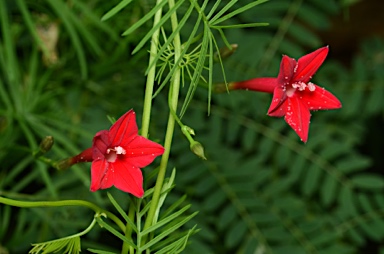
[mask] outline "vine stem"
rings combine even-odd
[[[145,222],[143,230],[148,228],[152,225],[159,201],[164,180],[169,157],[173,136],[175,124],[175,119],[172,113],[170,111],[169,115],[167,127],[164,144],[165,151],[161,159],[158,176],[155,185],[150,208],[149,207],[148,215]],[[169,92],[170,94],[170,106],[171,106],[170,110],[176,111],[178,102],[180,85],[180,81],[181,73],[180,68],[177,68],[174,73],[172,78]],[[174,60],[176,64],[181,54],[181,43],[179,34],[177,33],[175,37],[173,42],[174,46]],[[178,25],[177,15],[175,11],[171,16],[171,20],[172,30],[175,31]],[[175,5],[175,0],[168,0],[168,4],[170,9]],[[142,245],[144,245],[147,239],[142,239]]]
[[[123,223],[117,216],[110,212],[105,210],[90,202],[82,200],[73,200],[51,201],[24,201],[9,199],[4,197],[0,197],[0,203],[6,204],[7,205],[19,207],[23,208],[40,207],[50,207],[73,206],[81,206],[86,207],[92,209],[96,213],[100,214],[104,213],[107,217],[108,218],[115,222],[118,227],[124,232],[126,227]]]
[[[157,54],[157,50],[159,42],[159,38],[160,30],[158,29],[153,33],[151,41],[150,53],[149,58],[149,66],[151,66],[148,72],[145,91],[144,104],[143,112],[142,121],[141,135],[146,138],[148,138],[149,126],[151,113],[152,99],[154,87],[155,78],[156,74],[156,64],[152,64]],[[156,13],[154,17],[154,21],[153,26],[154,27],[158,24],[162,16],[162,7]],[[163,0],[157,0],[156,5],[160,4]]]

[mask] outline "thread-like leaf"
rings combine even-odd
[[[133,230],[134,230],[137,234],[138,230],[136,226],[124,211],[123,209],[117,202],[109,192],[107,194],[109,199],[113,205],[120,214]]]
[[[122,35],[125,36],[132,33],[133,32],[142,25],[150,19],[151,19],[154,14],[159,10],[168,2],[167,0],[163,0],[153,8],[144,16],[128,29],[125,31],[124,31]]]
[[[99,225],[101,226],[117,237],[123,241],[127,243],[133,248],[137,250],[137,246],[133,243],[133,241],[129,239],[115,229],[105,222],[100,218],[96,218],[96,219]]]
[[[210,19],[210,24],[212,25],[216,25],[232,17],[250,9],[253,8],[253,7],[268,1],[269,0],[259,0],[250,3],[244,6],[239,8],[232,12],[227,14],[224,16],[220,18],[216,18],[216,15],[211,21]],[[224,8],[223,9],[227,8],[227,6]]]
[[[105,14],[102,16],[101,21],[105,21],[114,16],[123,9],[130,4],[133,0],[123,0],[118,3],[118,4]]]
[[[53,253],[63,251],[63,253],[70,253],[79,254],[81,251],[80,237],[71,237],[73,238],[69,238],[59,239],[42,243],[32,244],[33,248],[28,252],[30,253]]]
[[[168,21],[171,15],[175,13],[178,9],[184,2],[186,0],[180,0],[162,17],[159,21],[144,37],[137,45],[132,52],[132,54],[134,54],[138,52],[152,36],[154,32],[160,29],[166,21]],[[178,26],[178,30],[180,30],[182,27],[183,26],[179,24]],[[173,34],[175,34],[173,37],[180,31],[173,31]],[[122,34],[125,35],[127,34]]]
[[[86,80],[88,73],[86,60],[84,52],[85,52],[84,48],[83,48],[78,35],[75,30],[74,26],[73,25],[70,21],[71,20],[67,5],[66,5],[60,0],[59,1],[55,0],[50,0],[46,1],[48,2],[57,15],[58,16],[59,16],[67,30],[70,37],[72,41],[73,45],[78,57],[81,73],[82,78]]]
[[[158,235],[150,241],[140,248],[140,250],[145,250],[149,248],[161,240],[165,237],[169,235],[176,230],[193,218],[199,212],[195,212],[174,225],[170,227],[169,228]]]

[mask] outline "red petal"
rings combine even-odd
[[[266,77],[268,78],[256,78],[244,81],[236,82],[231,83],[229,87],[230,90],[236,89],[240,89],[257,91],[262,92],[273,93],[274,89],[278,84],[276,78],[270,78]]]
[[[270,106],[268,110],[268,114],[269,116],[280,117],[284,116],[286,112],[285,105],[284,101],[285,102],[287,98],[286,92],[285,91],[285,87],[283,87],[279,86],[275,88],[273,95],[272,101]]]
[[[280,65],[280,69],[278,77],[278,82],[282,85],[290,82],[294,74],[294,70],[297,63],[296,60],[285,55],[283,55]]]
[[[143,178],[141,170],[137,167],[123,161],[117,161],[113,163],[114,169],[114,174],[115,178],[114,185],[117,188],[121,190],[132,194],[137,197],[142,197],[144,193],[143,186]]]
[[[111,171],[111,163],[109,163],[104,159],[100,160],[96,160],[92,162],[91,171],[91,188],[90,186],[91,191],[95,191],[99,189],[103,189],[108,188],[112,186],[114,181],[113,169],[113,167]]]
[[[122,144],[123,143],[129,143],[134,137],[138,135],[138,128],[136,122],[136,118],[135,113],[133,110],[129,110],[129,111],[119,118],[111,127],[109,131],[110,142],[110,146],[118,146]]]
[[[342,107],[341,103],[333,94],[321,87],[315,85],[316,89],[312,92],[308,91],[301,92],[302,99],[302,103],[306,105],[309,109],[310,110],[320,110],[335,109],[340,108]]]
[[[287,111],[285,115],[285,120],[299,136],[303,142],[306,142],[308,137],[309,126],[310,120],[310,113],[307,107],[303,104],[302,103],[298,97],[298,96],[295,95],[287,99],[287,108],[286,106]]]
[[[319,49],[302,57],[298,60],[297,66],[293,80],[294,82],[301,81],[305,83],[307,83],[312,77],[324,61],[327,55],[329,50],[328,46]]]
[[[141,136],[138,136],[132,140],[125,148],[127,153],[124,156],[124,160],[129,162],[131,164],[136,167],[142,168],[148,165],[158,156],[164,154],[164,148],[159,144],[149,140]]]
[[[97,133],[93,139],[92,152],[93,152],[92,156],[94,160],[98,160],[104,158],[105,153],[109,146],[109,132],[106,130],[102,130]]]

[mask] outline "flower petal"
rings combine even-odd
[[[287,56],[288,55],[283,55],[280,65],[280,67],[279,74],[277,78],[279,83],[282,85],[283,85],[288,82],[290,82],[294,74],[294,70],[297,64],[296,60],[292,58]]]
[[[231,90],[236,90],[241,89],[246,90],[250,90],[262,92],[273,93],[274,89],[278,84],[277,79],[275,78],[271,78],[267,77],[265,78],[256,78],[248,80],[237,82],[233,82],[228,85],[228,89]]]
[[[102,130],[97,133],[93,139],[92,152],[93,153],[92,156],[94,160],[98,160],[104,158],[105,153],[109,146],[109,132],[106,130]]]
[[[315,90],[312,92],[306,90],[302,92],[302,103],[303,103],[308,106],[309,110],[324,110],[341,108],[342,106],[341,102],[331,93],[323,88],[316,85],[315,86]]]
[[[284,116],[286,112],[285,105],[284,101],[285,102],[287,98],[285,87],[279,86],[274,89],[274,91],[272,101],[270,106],[268,110],[268,114],[269,116],[280,117]]]
[[[131,109],[117,120],[111,127],[109,130],[110,145],[113,146],[118,146],[124,143],[129,143],[136,135],[137,137],[138,129],[136,122],[136,117],[135,112]]]
[[[143,178],[141,170],[139,168],[129,164],[129,163],[122,161],[117,161],[113,163],[114,169],[114,186],[119,189],[126,192],[130,193],[139,198],[143,196],[144,192],[142,184],[143,184]]]
[[[136,167],[142,168],[148,165],[158,156],[164,154],[164,148],[159,144],[145,138],[141,136],[138,136],[132,140],[125,148],[127,150],[124,156],[124,160],[129,162],[129,163]]]
[[[309,109],[302,103],[300,98],[299,97],[295,95],[287,99],[287,105],[286,109],[287,111],[285,115],[285,120],[298,135],[304,143],[307,141],[309,128],[310,118],[311,115]]]
[[[297,63],[297,67],[294,74],[293,79],[294,82],[303,81],[301,82],[307,83],[312,77],[313,76],[324,61],[329,51],[328,45],[319,49],[300,58]]]
[[[113,168],[111,168],[111,163],[109,163],[104,159],[100,159],[102,160],[95,160],[92,162],[91,171],[91,183],[90,190],[94,192],[95,191],[99,189],[104,189],[108,188],[112,186],[114,181]]]

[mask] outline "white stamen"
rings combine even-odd
[[[308,86],[309,91],[313,92],[314,90],[315,92],[316,86],[312,83],[310,82],[307,84]]]
[[[125,149],[120,146],[118,146],[114,148],[116,152],[116,154],[126,154],[126,153]]]
[[[294,84],[293,82],[292,87],[298,89],[300,91],[304,91],[307,86],[304,82],[300,81],[295,83]]]

